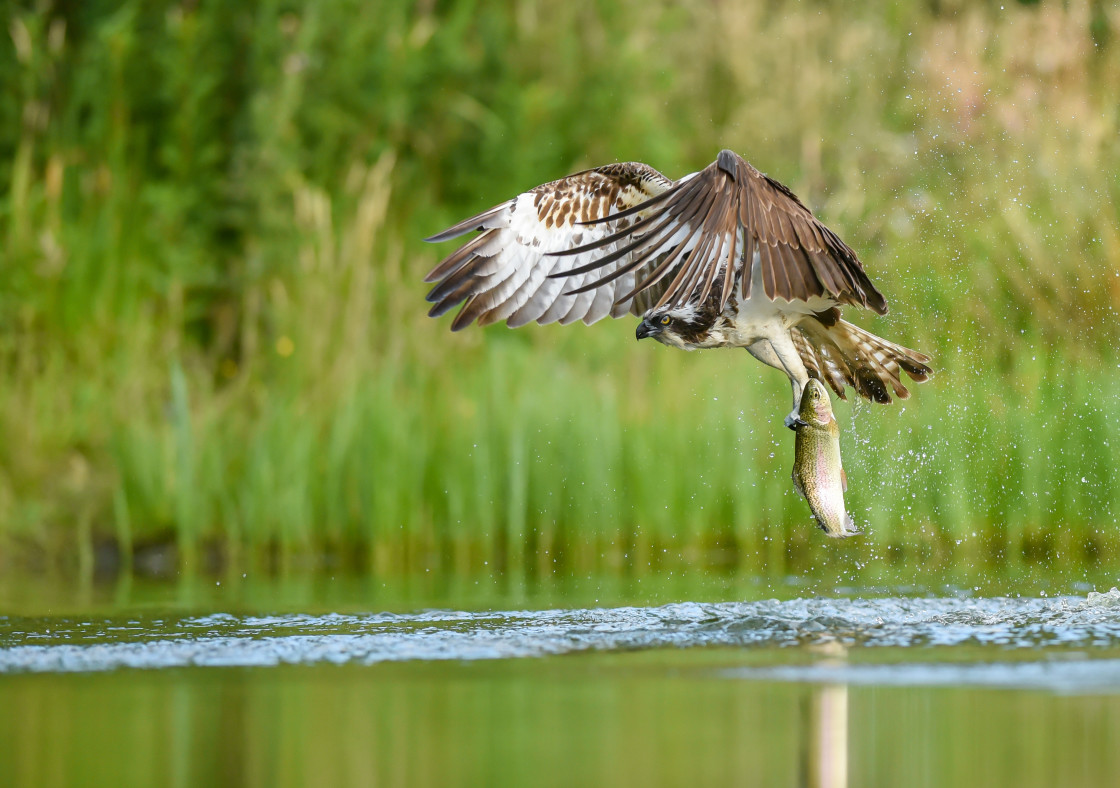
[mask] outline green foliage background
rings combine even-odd
[[[636,569],[704,560],[780,567],[828,549],[885,550],[895,558],[982,554],[992,560],[1095,560],[1116,556],[1120,422],[1116,308],[1120,298],[1120,11],[1108,3],[683,2],[616,0],[595,5],[558,2],[89,2],[20,3],[0,11],[7,42],[0,52],[0,346],[0,556],[76,557],[82,569],[171,541],[182,567],[268,561],[291,567],[313,554],[387,573],[425,567],[464,572],[484,565],[545,572],[596,566]],[[728,146],[789,185],[856,250],[893,307],[889,317],[848,316],[872,331],[933,354],[939,374],[902,407],[841,406],[850,506],[870,531],[859,547],[824,546],[788,481],[793,442],[780,424],[789,396],[782,377],[736,352],[684,354],[633,342],[630,323],[447,332],[448,320],[427,320],[420,277],[444,254],[418,240],[535,184],[614,160],[645,160],[674,177],[703,167]]]

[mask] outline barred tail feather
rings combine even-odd
[[[925,382],[932,373],[927,355],[887,341],[843,320],[829,326],[815,319],[807,319],[791,330],[793,341],[811,377],[827,382],[842,399],[846,399],[844,387],[849,387],[868,400],[885,404],[891,402],[891,392],[900,399],[909,398],[909,392],[902,382],[901,371],[905,371],[914,382]]]

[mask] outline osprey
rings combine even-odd
[[[812,214],[787,187],[757,170],[736,153],[724,149],[713,164],[674,182],[642,162],[619,163],[588,170],[537,187],[425,240],[439,243],[476,230],[480,233],[448,256],[428,274],[430,315],[435,318],[464,303],[450,327],[457,332],[475,320],[480,326],[503,320],[512,328],[531,322],[588,323],[629,313],[642,317],[635,334],[680,349],[743,347],[757,359],[784,372],[792,383],[793,409],[784,423],[793,428],[803,388],[811,377],[824,381],[844,400],[846,386],[875,403],[909,396],[899,370],[921,383],[931,374],[928,356],[885,340],[839,318],[842,304],[887,313],[886,300],[870,281],[854,251]]]

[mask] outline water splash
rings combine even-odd
[[[798,650],[790,655],[812,654],[827,643],[850,655],[873,656],[874,648],[920,649],[927,660],[931,651],[951,658],[958,647],[979,647],[988,665],[992,659],[1036,660],[1036,667],[1018,667],[1015,681],[1041,680],[1070,671],[1037,666],[1037,659],[1063,659],[1076,649],[1120,650],[1120,589],[1106,593],[1090,593],[1087,597],[962,599],[946,598],[810,599],[713,604],[679,603],[660,607],[496,612],[429,611],[412,614],[238,616],[224,613],[188,618],[143,617],[90,619],[0,617],[0,673],[98,671],[126,668],[152,669],[195,666],[268,666],[288,664],[371,664],[394,661],[515,659],[593,651],[612,652],[662,648],[727,647],[750,649]],[[915,664],[894,665],[896,673],[885,676],[883,664],[784,666],[788,659],[775,659],[779,667],[745,668],[728,675],[789,680],[915,682]],[[1097,659],[1093,681],[1120,689],[1120,660]],[[999,684],[982,670],[974,674],[977,682]],[[947,673],[950,682],[962,683],[959,674]]]

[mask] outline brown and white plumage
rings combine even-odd
[[[481,326],[505,319],[512,328],[531,322],[590,322],[631,313],[644,317],[636,333],[679,348],[745,347],[758,359],[785,372],[792,382],[796,412],[802,387],[811,376],[826,381],[842,396],[847,385],[874,402],[890,402],[890,393],[907,398],[900,369],[919,382],[929,377],[928,357],[877,337],[839,319],[839,305],[859,306],[884,315],[887,301],[869,280],[856,254],[809,211],[787,187],[756,170],[741,157],[725,149],[711,166],[674,182],[641,162],[606,165],[537,187],[426,240],[445,241],[476,230],[480,233],[446,258],[428,274],[433,318],[463,304],[451,327],[458,331],[476,320]]]
[[[600,287],[573,293],[602,276],[599,272],[553,277],[613,252],[621,244],[611,243],[592,251],[571,255],[572,249],[586,243],[599,242],[633,223],[627,218],[611,224],[589,224],[594,221],[636,206],[670,188],[674,183],[646,164],[620,163],[585,171],[538,187],[425,240],[432,242],[446,241],[477,229],[481,233],[449,256],[429,273],[424,281],[438,283],[428,295],[431,316],[437,317],[465,301],[451,328],[458,331],[476,320],[482,326],[505,319],[511,328],[532,322],[565,324],[581,320],[589,324],[609,315],[618,318],[630,311],[633,296],[625,297],[636,283],[633,272]],[[603,270],[614,271],[621,264],[607,264]]]

